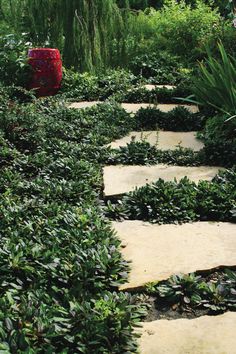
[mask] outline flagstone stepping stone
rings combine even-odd
[[[170,276],[181,273],[185,274],[198,271],[213,269],[220,266],[236,266],[236,224],[223,222],[200,222],[188,223],[180,225],[171,224],[163,225],[151,224],[147,222],[129,220],[122,222],[113,222],[112,225],[122,243],[121,252],[125,260],[131,261],[131,273],[130,271],[128,282],[120,287],[121,290],[128,290],[142,287],[149,282],[154,282],[168,279]]]
[[[236,354],[236,338],[235,334],[236,324],[236,313],[232,312],[228,312],[224,314],[216,316],[204,316],[194,319],[162,320],[158,320],[151,322],[142,323],[143,328],[137,331],[142,333],[142,337],[138,339],[140,354]]]
[[[156,181],[161,178],[166,181],[172,181],[175,179],[178,181],[185,176],[194,182],[198,182],[201,180],[211,180],[219,171],[224,169],[219,167],[201,166],[196,167],[174,166],[162,164],[151,166],[136,166],[130,165],[126,166],[122,165],[110,166],[106,166],[103,168],[104,188],[104,197],[118,196],[134,190],[134,189]]]
[[[89,108],[94,106],[100,103],[104,103],[103,102],[97,101],[82,101],[80,102],[75,102],[70,104],[69,107],[69,108],[73,108],[80,109]]]
[[[160,89],[164,88],[170,90],[174,90],[172,89],[176,88],[176,86],[170,85],[159,85],[151,84],[147,84],[143,86],[146,90],[151,91],[156,89]]]
[[[190,105],[172,104],[161,104],[157,105],[146,103],[121,103],[122,108],[124,108],[127,112],[128,113],[136,113],[139,109],[144,108],[152,107],[153,108],[157,108],[164,112],[168,112],[172,110],[177,107],[181,106],[187,108],[190,112],[195,113],[199,111],[198,106],[194,105]],[[88,108],[92,107],[96,105],[105,102],[99,101],[82,101],[80,102],[74,102],[72,103],[67,107],[72,108],[81,109]]]
[[[190,111],[191,113],[195,113],[199,112],[198,106],[194,105],[173,104],[158,104],[158,105],[146,103],[122,103],[121,106],[129,113],[137,113],[138,110],[142,108],[146,108],[150,107],[153,108],[157,108],[163,112],[168,112],[178,107],[184,107]]]
[[[163,150],[176,150],[177,146],[180,146],[184,148],[190,148],[195,151],[201,150],[205,146],[202,142],[196,138],[196,132],[183,132],[161,131],[144,131],[140,132],[132,131],[128,135],[109,144],[110,147],[118,149],[119,148],[125,146],[132,141],[133,137],[136,142],[145,141],[149,143],[153,146],[157,146],[158,149]]]

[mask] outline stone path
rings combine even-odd
[[[197,271],[212,270],[221,266],[236,266],[236,224],[219,222],[198,222],[179,225],[159,225],[135,220],[133,221],[113,222],[113,227],[122,243],[121,252],[125,260],[131,261],[131,271],[127,282],[120,287],[120,291],[138,290],[150,282],[165,280],[171,276],[181,273],[186,274]],[[163,320],[142,323],[141,336],[139,340],[140,354],[236,354],[236,338],[234,334],[236,326],[236,313],[229,313],[213,317],[205,316],[193,319]],[[223,168],[206,166],[194,167],[184,167],[159,164],[154,166],[105,166],[103,170],[104,184],[104,197],[116,197],[161,178],[166,181],[179,180],[185,176],[196,183],[200,180],[210,180]],[[127,144],[135,137],[135,141],[145,140],[162,150],[175,150],[178,145],[198,151],[203,148],[203,144],[195,138],[195,132],[188,132],[146,131],[144,132],[132,132],[127,136],[108,144],[113,148],[118,148]],[[136,104],[128,103],[122,103],[122,107],[129,113],[135,113],[141,108],[156,107],[163,111],[167,112],[180,105],[166,104],[156,106],[145,103]],[[81,108],[86,107],[87,103],[74,103],[70,107]],[[198,112],[198,106],[184,106],[192,112]],[[156,88],[152,85],[145,85],[148,91]],[[99,102],[89,103],[90,106]]]
[[[121,103],[122,108],[123,108],[129,113],[136,113],[139,109],[144,108],[152,107],[153,108],[157,108],[164,112],[168,112],[172,110],[177,107],[184,107],[190,111],[190,112],[195,113],[199,111],[198,107],[194,105],[173,104],[160,104],[156,105],[147,103]],[[86,101],[82,101],[80,102],[76,102],[69,104],[69,108],[73,108],[80,109],[88,108],[96,105],[104,103],[105,102],[99,101],[92,101],[90,102]]]
[[[175,166],[160,164],[152,166],[135,166],[131,165],[126,166],[122,165],[106,166],[103,169],[103,175],[105,188],[104,189],[104,197],[110,197],[120,195],[132,191],[136,188],[154,182],[160,178],[166,181],[173,181],[175,178],[178,182],[182,178],[186,176],[191,180],[195,182],[199,182],[199,180],[211,180],[218,172],[222,168],[216,167],[203,166],[195,167]]]
[[[175,150],[179,146],[185,148],[190,148],[195,151],[199,151],[205,146],[202,142],[196,138],[196,132],[183,132],[161,131],[143,131],[139,132],[135,131],[131,131],[129,135],[115,141],[108,145],[112,148],[116,148],[117,149],[121,147],[125,146],[133,140],[134,138],[136,142],[145,141],[149,143],[153,146],[157,146],[158,149],[163,150]]]
[[[160,89],[164,88],[170,90],[172,90],[177,87],[173,85],[159,85],[151,84],[147,84],[143,86],[146,90],[151,91],[155,90],[156,89]]]
[[[163,225],[151,224],[147,222],[137,221],[125,221],[123,222],[113,222],[113,227],[122,243],[123,246],[121,251],[125,260],[132,261],[132,265],[128,282],[120,287],[124,290],[139,288],[150,282],[154,282],[168,279],[170,276],[181,273],[185,274],[197,271],[211,269],[221,266],[232,266],[236,265],[236,224],[230,223],[199,222],[176,225],[171,224]]]
[[[235,334],[236,324],[236,313],[229,312],[222,315],[214,316],[204,316],[199,318],[188,320],[190,319],[166,320],[160,320],[143,323],[143,327],[141,331],[142,336],[139,340],[140,352],[142,354],[236,354],[236,338]]]

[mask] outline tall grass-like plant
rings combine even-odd
[[[187,100],[202,105],[209,105],[213,107],[217,110],[226,114],[230,117],[235,117],[236,111],[236,59],[226,53],[225,49],[222,43],[219,43],[218,46],[221,57],[220,59],[215,59],[209,51],[206,64],[200,63],[200,70],[199,77],[195,80],[193,90],[193,96]]]

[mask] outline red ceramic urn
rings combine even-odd
[[[59,50],[58,49],[44,48],[36,48],[28,50],[28,63],[32,66],[33,72],[31,81],[29,87],[31,89],[35,89],[37,96],[48,96],[53,95],[57,93],[60,87],[62,78],[62,63]]]

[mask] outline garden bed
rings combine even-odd
[[[138,302],[144,299],[147,304],[147,314],[144,319],[145,322],[154,321],[157,319],[164,319],[173,320],[181,318],[185,318],[190,319],[207,315],[218,315],[228,311],[236,311],[236,269],[234,267],[230,269],[224,268],[184,275],[174,276],[167,280],[154,284],[148,284],[145,292],[137,296]]]

